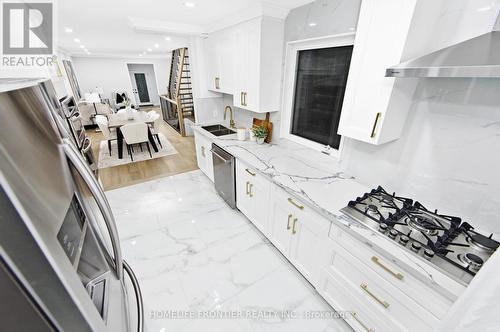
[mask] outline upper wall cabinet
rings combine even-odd
[[[401,62],[417,0],[402,1],[398,0],[363,0],[362,2],[355,40],[338,133],[341,135],[377,145],[400,138],[416,83],[415,80],[401,80],[385,77],[385,72],[388,67]]]
[[[208,90],[229,94],[233,94],[234,90],[234,55],[235,33],[233,29],[225,29],[210,35],[205,41],[206,59],[208,78]]]
[[[207,67],[209,90],[231,94],[234,98],[234,106],[259,113],[279,111],[280,106],[280,93],[283,53],[283,34],[284,29],[283,20],[266,16],[262,16],[247,21],[224,30],[213,33],[206,39]]]

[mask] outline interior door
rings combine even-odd
[[[134,73],[134,83],[135,81],[134,93],[138,96],[138,100],[139,104],[149,103],[151,102],[149,94],[147,81],[145,73]]]

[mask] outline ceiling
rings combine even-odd
[[[205,27],[259,5],[263,1],[253,0],[148,0],[66,0],[58,1],[57,14],[57,43],[60,48],[74,55],[93,56],[115,56],[138,57],[140,53],[145,57],[157,57],[166,56],[171,50],[187,45],[188,36],[177,29],[175,33],[160,29],[147,31],[135,29],[132,20],[139,17],[142,21],[152,21],[169,23],[180,26]],[[268,0],[264,3],[288,10],[312,2],[312,0]],[[187,2],[195,5],[191,7],[185,6]]]

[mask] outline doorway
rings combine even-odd
[[[153,64],[127,64],[132,87],[133,96],[135,101],[136,105],[141,106],[148,106],[159,105],[158,89],[157,88],[156,77]]]

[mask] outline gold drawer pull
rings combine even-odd
[[[205,157],[206,157],[205,151],[205,147],[203,145],[201,148],[202,156]]]
[[[249,195],[250,194],[249,187],[250,183],[248,180],[246,183],[246,195]]]
[[[374,330],[370,328],[367,327],[358,317],[356,312],[351,312],[351,316],[366,330],[364,331],[370,332],[374,332]]]
[[[392,270],[380,262],[379,258],[375,256],[372,256],[371,260],[376,264],[392,275],[399,280],[402,280],[404,276],[401,273],[392,271]]]
[[[295,202],[294,202],[292,198],[288,198],[288,201],[293,205],[299,209],[302,210],[304,209],[304,206],[300,205]]]
[[[292,230],[292,234],[296,234],[297,233],[296,230],[296,224],[298,220],[296,217],[293,222]]]
[[[292,217],[294,216],[291,214],[289,214],[288,217],[287,226],[287,230],[290,230],[291,228],[290,222]]]
[[[250,183],[249,190],[249,196],[252,197],[253,197],[252,188],[253,188],[253,184]]]
[[[379,303],[387,309],[390,305],[389,303],[380,299],[368,289],[368,285],[364,283],[363,282],[360,286],[364,291]]]
[[[374,138],[376,135],[376,130],[378,122],[382,114],[383,113],[378,112],[376,115],[376,117],[373,127],[371,135],[371,138]]]
[[[251,172],[248,168],[246,168],[246,172],[252,176],[256,176],[256,173]]]

